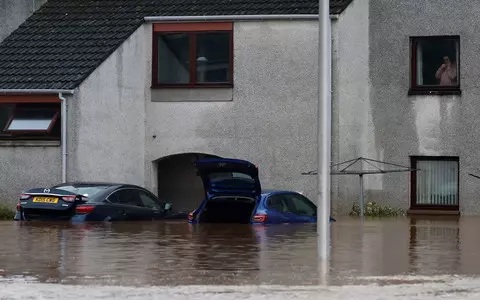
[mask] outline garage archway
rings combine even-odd
[[[196,170],[193,164],[197,159],[212,158],[221,158],[215,155],[202,153],[183,153],[164,157],[156,161],[157,165],[158,179],[158,198],[172,203],[175,210],[192,210],[198,207],[204,196],[204,188],[200,177],[196,175]]]

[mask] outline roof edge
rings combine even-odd
[[[60,94],[58,93],[72,95],[74,94],[74,90],[62,89],[0,89],[0,94]]]
[[[147,22],[155,22],[159,21],[168,22],[193,21],[245,21],[268,20],[318,20],[319,16],[318,14],[295,14],[275,15],[214,15],[192,16],[147,16],[143,18]],[[338,19],[339,15],[337,14],[330,14],[330,19],[334,20]]]

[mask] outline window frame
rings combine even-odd
[[[411,169],[417,169],[417,161],[452,161],[456,162],[458,166],[457,175],[457,192],[456,190],[457,204],[455,205],[450,205],[428,204],[417,204],[417,192],[416,194],[417,172],[412,170],[410,181],[411,181],[410,192],[410,208],[416,210],[444,210],[459,211],[460,201],[460,162],[458,156],[410,156],[411,164]]]
[[[460,35],[433,35],[431,36],[412,36],[409,38],[410,58],[410,87],[407,95],[461,95],[461,46]],[[420,41],[443,41],[445,40],[454,40],[458,46],[458,57],[456,57],[457,69],[457,78],[458,84],[455,86],[417,85],[417,46]]]
[[[54,109],[54,115],[52,119],[51,117],[51,123],[47,129],[46,130],[40,129],[17,130],[8,130],[8,128],[16,117],[17,114],[20,109],[18,108],[18,104],[14,104],[13,112],[6,124],[7,125],[3,128],[3,132],[7,132],[12,135],[21,135],[31,133],[47,133],[49,134],[55,125],[58,119],[60,114],[60,108]]]
[[[222,22],[206,23],[201,22],[197,23],[156,23],[152,25],[152,77],[151,88],[225,88],[232,88],[234,77],[234,31],[232,22]],[[196,41],[197,34],[214,33],[220,32],[225,33],[226,31],[229,35],[229,71],[228,82],[224,83],[200,83],[196,82],[197,78],[197,72],[196,51],[197,45]],[[158,55],[158,47],[159,37],[163,34],[188,34],[189,42],[189,57],[191,62],[189,70],[190,79],[189,83],[180,83],[176,84],[168,83],[158,83],[158,72],[159,68]]]
[[[0,128],[0,141],[14,141],[18,140],[39,141],[61,141],[61,133],[51,135],[52,130],[58,125],[61,132],[61,117],[62,119],[61,110],[61,101],[55,96],[45,95],[47,96],[37,95],[10,95],[6,96],[0,96],[0,105],[13,105],[12,114],[8,116],[8,119],[4,127]],[[52,105],[59,106],[54,108],[55,115],[52,122],[47,130],[14,130],[8,131],[6,130],[19,111],[19,106],[26,105]]]

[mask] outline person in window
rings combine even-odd
[[[456,65],[454,62],[452,63],[448,56],[443,57],[444,62],[437,71],[436,74],[436,78],[441,81],[438,83],[442,86],[447,86],[456,85],[457,83],[457,74]]]

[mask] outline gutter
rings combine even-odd
[[[67,94],[72,95],[74,94],[74,90],[60,89],[0,89],[0,94]]]
[[[189,21],[193,22],[206,21],[244,21],[267,20],[312,20],[319,21],[319,14],[301,14],[279,15],[271,15],[215,15],[193,16],[148,16],[143,18],[147,22],[172,22]],[[338,14],[330,14],[330,20],[338,20],[339,16]]]

